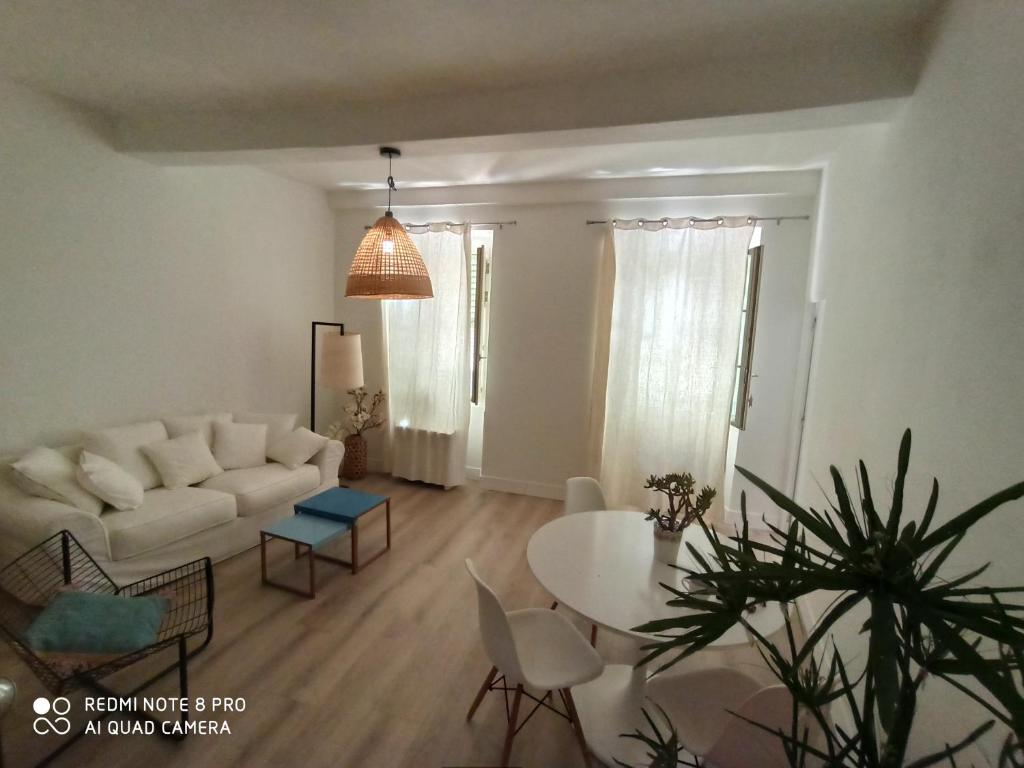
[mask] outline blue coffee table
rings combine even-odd
[[[333,488],[311,497],[295,505],[295,515],[277,522],[263,529],[260,534],[262,583],[289,591],[311,598],[315,598],[315,561],[319,559],[350,567],[353,574],[391,549],[391,531],[390,498],[346,488]],[[294,543],[296,560],[301,556],[304,546],[309,560],[309,590],[304,591],[283,583],[273,581],[267,576],[266,545],[270,539],[279,539]],[[385,510],[386,528],[386,546],[360,565],[358,539],[358,522],[364,515],[383,506]],[[329,556],[317,551],[334,539],[351,531],[351,560],[347,561]]]

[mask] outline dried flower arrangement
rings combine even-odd
[[[383,391],[375,392],[368,406],[366,402],[369,394],[365,388],[351,389],[347,393],[353,397],[354,402],[345,407],[346,420],[331,424],[327,431],[327,436],[333,439],[337,439],[352,435],[361,435],[365,432],[379,427],[387,422],[383,412],[386,397]]]

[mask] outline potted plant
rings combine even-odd
[[[668,503],[668,510],[650,508],[646,518],[653,521],[655,556],[657,560],[670,565],[676,564],[679,550],[685,529],[690,525],[702,518],[710,508],[717,491],[708,486],[695,493],[696,483],[691,473],[685,472],[681,474],[671,473],[661,476],[650,475],[644,486],[646,490],[653,490],[666,496]]]
[[[363,433],[382,426],[386,421],[383,411],[385,400],[385,395],[382,390],[375,393],[367,404],[369,394],[363,387],[347,391],[354,401],[344,408],[346,416],[344,420],[330,425],[326,436],[336,439],[343,438],[345,452],[340,475],[346,479],[355,480],[361,479],[367,475],[367,445]]]
[[[658,672],[710,645],[737,623],[746,628],[773,673],[792,695],[792,728],[774,730],[760,725],[779,738],[792,767],[817,763],[834,768],[922,768],[940,763],[956,767],[955,755],[999,723],[1006,733],[999,764],[1007,768],[1024,766],[1024,607],[1020,600],[1024,587],[993,587],[975,582],[987,565],[950,575],[943,572],[963,540],[990,512],[1024,496],[1024,482],[1016,483],[940,523],[935,520],[940,488],[935,480],[923,514],[910,516],[903,506],[912,435],[907,429],[901,444],[888,512],[874,494],[864,462],[859,463],[858,494],[852,495],[837,468],[830,468],[835,492],[825,512],[803,507],[745,469],[738,470],[792,518],[788,526],[769,525],[769,540],[751,539],[742,497],[742,528],[727,542],[697,518],[711,540],[714,556],[706,557],[691,547],[699,568],[689,572],[690,592],[673,589],[668,604],[689,610],[676,617],[649,622],[635,630],[658,636],[641,663],[667,657]],[[991,715],[982,724],[965,722],[963,732],[940,735],[946,745],[929,755],[908,755],[920,690],[928,682],[952,686]],[[786,636],[777,643],[756,631],[747,612],[767,600],[787,606],[813,592],[831,594],[833,599],[803,640],[791,624],[786,610]],[[654,766],[690,765],[670,725],[667,733],[649,716],[650,731],[622,735],[645,742]],[[860,627],[866,652],[844,660],[830,634],[838,622],[859,607],[869,615]],[[829,715],[835,702],[846,704],[856,728],[844,728]]]

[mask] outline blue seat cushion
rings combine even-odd
[[[58,592],[24,633],[24,641],[38,656],[61,666],[79,668],[104,662],[146,647],[156,642],[161,623],[169,608],[169,600],[161,596],[128,597],[73,591]]]

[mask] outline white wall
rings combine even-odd
[[[410,222],[445,220],[516,220],[519,224],[494,232],[488,372],[481,475],[485,486],[560,499],[566,477],[586,473],[586,444],[591,392],[595,286],[605,228],[585,225],[587,218],[733,214],[780,215],[809,213],[814,200],[801,196],[764,196],[755,198],[730,197],[528,205],[466,206],[455,208],[395,208],[399,220]],[[349,329],[364,333],[364,365],[368,387],[380,385],[383,362],[379,344],[381,329],[379,303],[338,299],[338,319]],[[368,210],[341,210],[337,216],[338,296],[342,295],[350,262],[366,225],[379,213]],[[371,457],[382,458],[383,443],[377,435],[371,444]]]
[[[9,83],[0,82],[0,359],[0,451],[16,450],[38,443],[75,439],[78,429],[205,409],[262,409],[308,413],[308,322],[333,316],[333,220],[323,192],[252,169],[164,169],[115,153],[108,145],[108,127],[98,116]]]
[[[1020,391],[1024,373],[1024,281],[1020,218],[1024,207],[1024,106],[1019,79],[1024,69],[1024,4],[1010,0],[983,2],[954,2],[949,8],[915,96],[890,130],[846,147],[826,174],[822,199],[819,266],[815,292],[826,301],[812,383],[799,493],[806,502],[822,500],[816,482],[827,480],[827,464],[834,463],[851,475],[854,461],[863,457],[872,473],[876,494],[890,489],[900,432],[909,425],[914,431],[909,509],[919,516],[924,488],[934,474],[940,481],[939,521],[1024,477],[1024,413]],[[1024,583],[1020,522],[1024,504],[1016,501],[981,523],[947,567],[954,574],[987,561],[993,564],[985,579],[990,583]],[[922,735],[936,742],[953,740],[983,720],[962,696],[937,681],[927,686]]]

